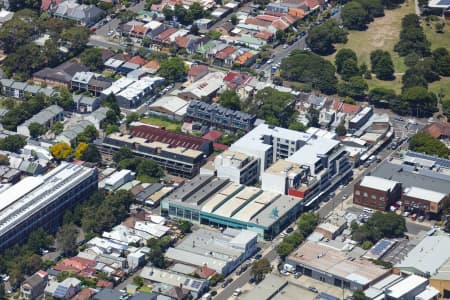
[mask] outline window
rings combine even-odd
[[[372,200],[373,199],[376,199],[376,195],[371,195]]]
[[[368,196],[367,192],[364,192],[363,195],[364,197],[368,197]]]
[[[360,195],[360,191],[358,190],[356,190],[355,193],[355,195]]]

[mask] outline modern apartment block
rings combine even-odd
[[[0,195],[0,251],[5,249],[19,242],[23,242],[31,231],[44,227],[50,231],[55,231],[56,227],[61,219],[63,213],[74,205],[79,201],[86,198],[98,189],[98,180],[97,169],[63,162],[59,166],[43,176],[27,177],[4,191]]]
[[[227,178],[234,182],[243,184],[248,185],[252,184],[257,181],[258,177],[258,171],[259,163],[255,158],[239,152],[231,151],[227,150],[216,157],[214,163],[218,178]]]
[[[256,119],[256,115],[248,114],[246,113],[225,108],[215,103],[211,104],[201,101],[191,100],[187,109],[186,117],[209,125],[231,130],[237,130],[250,131],[254,126]]]

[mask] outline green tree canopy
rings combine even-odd
[[[319,223],[319,216],[311,212],[307,212],[302,214],[297,222],[297,226],[300,233],[305,237],[309,236],[315,229],[316,227]]]
[[[375,50],[370,53],[371,66],[372,72],[376,74],[377,78],[383,80],[394,80],[394,68],[390,53],[387,51],[379,50]]]
[[[30,134],[30,135],[32,138],[36,138],[40,136],[45,133],[46,129],[44,126],[38,123],[34,122],[35,123],[31,123],[28,127]]]
[[[82,154],[81,159],[84,161],[95,163],[100,162],[101,160],[101,155],[97,148],[94,144],[89,144],[87,148]]]
[[[315,26],[310,30],[306,41],[312,51],[318,54],[323,55],[327,55],[332,53],[336,50],[333,45],[335,43],[347,43],[347,32],[339,27],[339,24],[333,19],[331,19],[318,26]]]
[[[405,219],[400,215],[394,213],[388,212],[390,213],[375,212],[368,220],[366,224],[358,225],[356,222],[352,223],[352,239],[356,241],[361,242],[369,241],[375,243],[382,238],[395,238],[402,237],[406,230]]]
[[[355,52],[351,49],[345,48],[343,48],[337,51],[335,58],[335,63],[336,69],[339,74],[341,73],[344,62],[350,59],[352,59],[355,61],[357,61],[357,57]]]
[[[161,62],[159,72],[160,75],[170,82],[180,82],[184,80],[187,74],[187,70],[184,62],[182,58],[178,57],[171,57],[173,58],[166,59],[162,61]]]
[[[342,123],[341,123],[336,127],[335,131],[338,136],[345,136],[347,134],[347,130],[344,124]]]
[[[369,91],[369,96],[368,94],[369,99],[369,103],[377,107],[385,106],[390,103],[390,101],[397,97],[397,96],[394,90],[380,87],[376,87]]]
[[[56,240],[57,248],[65,255],[72,255],[75,253],[76,247],[76,242],[79,231],[78,231],[77,227],[71,224],[66,224],[68,225],[63,225],[58,231],[56,235]]]
[[[449,51],[445,48],[438,48],[434,50],[433,49],[432,56],[433,58],[437,69],[439,74],[443,76],[450,76],[450,56]]]
[[[431,155],[436,155],[443,158],[448,158],[448,149],[445,144],[438,140],[434,138],[430,135],[422,133],[418,133],[411,137],[409,144],[409,149],[414,151]]]
[[[282,60],[281,69],[281,77],[286,80],[295,81],[312,84],[313,89],[317,89],[326,94],[334,94],[337,89],[337,79],[334,74],[336,70],[332,63],[313,53],[307,52],[308,51],[293,50],[288,57]]]
[[[289,93],[279,91],[272,88],[268,87],[259,91],[255,96],[255,101],[261,104],[257,112],[258,117],[265,119],[268,124],[284,127],[286,128],[295,118],[297,114],[295,110],[292,107],[292,103],[294,99],[293,95]]]
[[[258,282],[262,281],[267,273],[270,273],[272,269],[270,262],[265,258],[260,259],[254,262],[251,269],[251,273],[253,277]]]
[[[221,106],[234,110],[241,110],[241,105],[239,97],[236,92],[235,90],[226,90],[220,95],[220,99],[219,102]]]
[[[395,45],[394,50],[400,54],[398,55],[405,56],[412,52],[416,53],[423,57],[429,55],[430,51],[429,49],[430,43],[426,38],[426,37],[421,26],[420,19],[415,13],[407,15],[403,17],[402,22],[402,28],[400,34],[400,38],[399,42]]]
[[[403,101],[407,103],[410,108],[412,115],[419,117],[428,117],[432,115],[436,111],[437,107],[437,99],[434,93],[428,92],[425,88],[421,87],[413,87],[407,89],[403,92],[401,97]]]
[[[26,144],[26,142],[25,138],[19,135],[10,135],[2,139],[0,139],[0,150],[2,150],[12,152],[17,152],[23,148]]]
[[[369,15],[367,11],[359,2],[355,1],[351,1],[345,5],[342,9],[342,13],[341,13],[343,24],[346,28],[354,30],[364,30],[368,27],[366,25],[369,23],[370,19]]]
[[[103,65],[102,54],[102,50],[98,48],[89,48],[87,49],[86,49],[81,53],[80,58],[81,62],[88,67],[89,67],[89,69],[93,71],[97,71],[100,70]]]
[[[126,146],[122,146],[124,147],[119,148],[119,150],[114,153],[112,158],[113,160],[116,164],[125,159],[133,158],[134,157],[132,152],[130,148]]]
[[[348,82],[340,82],[338,85],[338,94],[341,96],[345,97],[347,96],[353,98],[353,99],[362,100],[365,96],[368,86],[367,82],[360,76],[354,76],[350,78]]]

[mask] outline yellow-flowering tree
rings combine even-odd
[[[60,142],[50,147],[50,151],[53,156],[56,160],[63,160],[67,158],[72,152],[72,149],[70,145],[66,143],[62,142]]]
[[[75,159],[79,159],[81,158],[84,151],[88,148],[88,144],[83,142],[80,142],[77,147],[74,153],[74,157]]]

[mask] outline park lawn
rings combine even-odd
[[[437,95],[441,92],[444,94],[442,101],[450,101],[450,77],[441,77],[441,79],[440,80],[429,84],[429,90],[433,92]]]
[[[370,53],[377,49],[388,51],[390,51],[396,73],[403,73],[407,69],[403,62],[403,60],[394,50],[394,45],[398,42],[401,25],[401,20],[403,16],[410,13],[414,13],[414,9],[413,0],[407,0],[401,7],[390,10],[385,9],[385,16],[380,18],[376,18],[373,22],[368,25],[368,29],[364,31],[350,31],[348,37],[348,42],[345,44],[337,44],[336,49],[338,50],[342,48],[350,48],[357,54],[358,60],[358,64],[365,62],[370,69]],[[333,62],[336,52],[328,56],[326,58]]]
[[[140,122],[141,122],[153,125],[165,127],[166,130],[171,131],[180,131],[181,127],[181,126],[178,122],[174,121],[171,121],[155,117],[146,117],[140,120]]]
[[[397,94],[401,94],[401,88],[402,84],[401,79],[402,79],[402,75],[397,75],[395,79],[391,81],[385,81],[377,79],[374,75],[371,80],[367,80],[368,85],[370,90],[376,87],[380,87],[394,90]]]
[[[447,49],[450,49],[450,24],[446,23],[448,24],[444,27],[444,33],[437,33],[434,26],[436,22],[430,22],[430,25],[427,25],[425,21],[422,21],[422,26],[426,35],[427,39],[431,42],[431,49],[433,50],[437,48],[443,47]]]

